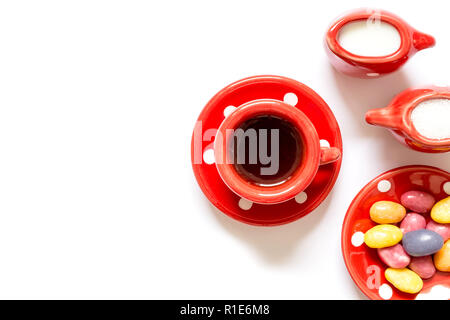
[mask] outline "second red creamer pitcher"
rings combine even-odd
[[[390,129],[394,135],[398,140],[414,150],[433,153],[444,152],[450,151],[450,87],[443,87],[430,86],[419,88],[411,88],[401,93],[385,108],[371,110],[366,113],[366,120],[369,124],[381,126]]]

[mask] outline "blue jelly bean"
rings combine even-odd
[[[426,256],[435,253],[441,249],[444,243],[442,236],[435,232],[431,230],[424,229],[420,229],[414,231],[408,232],[403,236],[402,243],[405,250],[409,255],[416,257]]]

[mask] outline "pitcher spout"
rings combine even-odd
[[[395,129],[398,128],[398,124],[397,117],[391,112],[390,108],[381,108],[377,109],[370,110],[366,113],[365,118],[366,122],[372,125],[379,126],[391,129]]]
[[[413,35],[413,45],[418,51],[429,48],[435,46],[436,41],[434,37],[430,35],[417,31],[415,31]]]

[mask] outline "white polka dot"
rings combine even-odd
[[[323,139],[320,140],[320,145],[321,147],[330,148],[330,144],[327,140]]]
[[[443,285],[434,285],[430,290],[429,292],[424,293],[420,293],[416,296],[416,300],[446,300],[450,299],[450,288]]]
[[[234,107],[236,106],[229,105],[231,106],[227,106],[224,110],[223,113],[225,117],[227,117],[238,108]]]
[[[377,73],[367,73],[367,76],[370,77],[377,77],[381,74]]]
[[[450,181],[449,181],[445,183],[444,182],[443,188],[444,192],[449,195],[450,195]]]
[[[382,192],[386,192],[390,190],[391,188],[391,183],[387,180],[382,180],[380,181],[379,182],[377,186],[378,190],[378,191]]]
[[[293,106],[297,105],[298,101],[298,97],[293,93],[286,93],[283,99],[284,102],[288,104]]]
[[[203,156],[203,160],[208,164],[213,164],[215,161],[214,153],[214,149],[208,149],[204,151]]]
[[[306,202],[307,198],[307,194],[304,192],[303,192],[299,193],[299,194],[295,196],[295,201],[300,204],[302,204]]]
[[[359,231],[353,234],[351,238],[351,242],[354,247],[358,247],[361,246],[364,242],[364,233]]]
[[[243,210],[249,210],[252,206],[253,204],[254,203],[246,199],[242,198],[239,201],[239,207]]]
[[[385,300],[388,300],[392,298],[393,292],[393,291],[390,285],[386,284],[382,284],[379,288],[378,292],[381,298]]]

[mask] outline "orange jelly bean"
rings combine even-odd
[[[405,217],[406,213],[406,209],[400,204],[395,202],[389,201],[378,201],[373,204],[370,209],[370,216],[373,221],[382,224],[390,224],[399,222]]]

